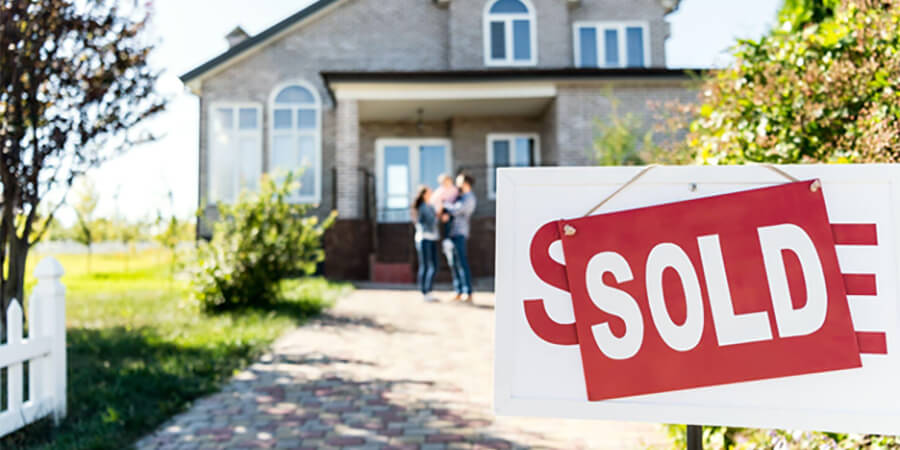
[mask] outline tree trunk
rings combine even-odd
[[[2,298],[3,315],[5,324],[5,312],[12,299],[18,300],[22,304],[24,300],[24,288],[25,266],[29,248],[26,242],[17,237],[10,237],[8,243],[7,266],[7,276],[3,287]]]

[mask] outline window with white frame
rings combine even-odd
[[[275,89],[271,102],[269,171],[277,175],[291,172],[300,183],[300,188],[290,200],[301,203],[318,203],[321,199],[321,102],[314,86],[304,82],[292,82]]]
[[[253,190],[257,189],[262,170],[262,108],[256,104],[228,103],[213,103],[210,109],[208,172],[208,201],[212,203],[231,203],[235,201],[241,190]]]
[[[485,65],[496,66],[533,65],[537,62],[536,47],[536,20],[534,8],[528,0],[489,0],[486,5],[484,13],[484,43]]]
[[[376,142],[376,202],[378,210],[377,218],[379,222],[406,222],[410,220],[409,210],[412,205],[412,197],[417,186],[426,185],[435,190],[438,186],[438,177],[443,174],[450,174],[452,168],[451,141],[443,138],[378,138]]]
[[[488,165],[487,180],[488,197],[494,199],[496,195],[496,170],[503,167],[528,167],[540,165],[539,138],[537,134],[508,134],[494,133],[487,136],[487,161]]]
[[[577,67],[596,68],[645,67],[650,66],[648,27],[645,22],[579,22],[574,25],[574,37],[575,63]]]

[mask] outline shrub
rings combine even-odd
[[[689,145],[696,149],[699,162],[714,164],[757,162],[786,163],[825,162],[896,162],[900,157],[900,0],[853,0],[842,2],[802,2],[790,1],[785,17],[800,17],[801,29],[788,21],[760,40],[743,40],[736,47],[734,63],[726,69],[715,73],[702,89],[702,104],[699,109],[699,116],[690,126]],[[799,13],[794,10],[808,3],[820,4],[821,8]],[[826,6],[838,3],[831,12]],[[819,18],[822,23],[808,22]]]
[[[255,193],[243,192],[234,205],[218,205],[219,219],[214,225],[212,241],[200,246],[191,282],[195,298],[208,310],[221,310],[242,307],[267,307],[281,296],[281,280],[294,276],[314,274],[318,263],[325,259],[321,243],[324,232],[333,222],[336,215],[332,213],[325,221],[320,222],[318,217],[307,215],[309,206],[291,203],[289,199],[299,186],[289,173],[283,183],[279,183],[268,177],[262,177],[259,191]]]

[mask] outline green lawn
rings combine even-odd
[[[281,333],[331,304],[349,288],[320,279],[306,279],[287,282],[285,299],[270,311],[243,311],[214,316],[206,315],[190,301],[186,281],[170,279],[166,253],[162,251],[148,251],[135,255],[94,255],[91,261],[92,272],[87,273],[86,255],[63,255],[57,257],[67,272],[62,281],[67,288],[68,364],[68,416],[58,429],[45,420],[0,440],[0,448],[44,448],[63,449],[126,448],[170,417],[188,407],[192,400],[216,390],[221,383],[260,354]],[[28,260],[32,266],[40,259],[40,255],[31,255]]]

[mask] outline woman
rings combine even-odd
[[[436,211],[430,202],[432,191],[426,186],[421,186],[418,191],[413,204],[412,217],[415,224],[415,244],[418,256],[418,286],[423,295],[424,302],[434,302],[438,300],[432,293],[433,282],[437,269],[438,263],[437,242],[439,238],[438,231],[438,216],[441,211]]]

